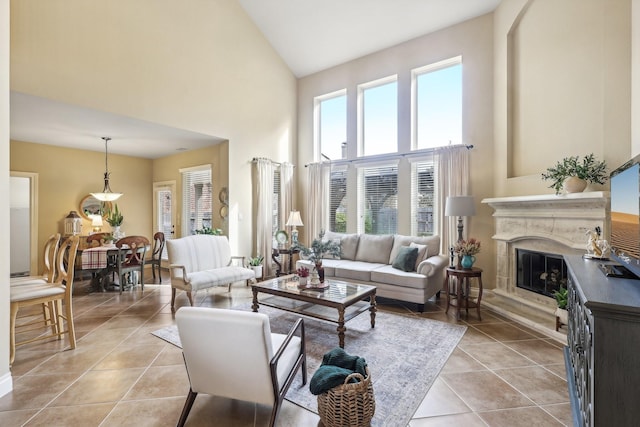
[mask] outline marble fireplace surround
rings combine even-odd
[[[516,287],[516,249],[522,249],[557,254],[585,254],[587,240],[586,231],[599,226],[603,231],[603,236],[609,236],[608,226],[610,217],[608,192],[588,192],[562,195],[543,195],[491,198],[481,201],[494,209],[496,253],[496,267],[495,288],[487,291],[487,298],[482,300],[504,315],[529,323],[538,329],[555,331],[555,299]]]

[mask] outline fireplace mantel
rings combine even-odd
[[[609,192],[589,192],[563,195],[541,195],[489,198],[481,201],[494,209],[495,233],[493,238],[496,243],[496,274],[495,287],[491,292],[495,298],[486,298],[493,300],[491,304],[500,311],[500,304],[504,307],[516,307],[520,310],[530,311],[537,316],[548,317],[550,325],[554,325],[555,300],[550,298],[516,287],[516,248],[558,254],[585,254],[587,240],[586,231],[600,227],[603,231],[603,237],[608,239],[610,217]]]

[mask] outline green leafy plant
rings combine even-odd
[[[608,176],[606,172],[606,162],[596,160],[593,153],[581,158],[578,156],[565,157],[553,167],[547,169],[542,175],[543,180],[553,181],[549,187],[554,189],[558,195],[566,178],[574,176],[584,180],[589,183],[604,184]]]
[[[217,228],[215,229],[208,227],[202,227],[204,228],[195,230],[196,234],[216,235],[222,235],[222,229]]]
[[[322,230],[319,235],[319,237],[313,240],[310,248],[306,247],[299,242],[295,243],[292,248],[295,250],[299,250],[307,259],[317,265],[321,264],[323,258],[329,255],[336,257],[342,257],[341,244],[331,240],[323,240],[326,231]]]
[[[255,256],[257,257],[250,257],[248,260],[249,267],[250,266],[258,266],[262,265],[264,258],[263,256],[259,255]]]
[[[121,212],[119,211],[118,206],[119,205],[115,204],[115,208],[112,210],[107,211],[106,221],[113,227],[122,225],[123,220],[123,216]]]
[[[558,307],[562,309],[566,309],[568,300],[568,289],[564,287],[560,287],[556,292],[555,290],[553,294],[556,300]]]

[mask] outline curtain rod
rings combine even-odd
[[[470,144],[465,145],[459,144],[451,145],[439,147],[425,149],[408,153],[404,153],[400,154],[396,153],[392,155],[386,155],[374,156],[370,159],[365,158],[349,159],[351,160],[343,159],[339,159],[335,161],[338,163],[350,164],[355,161],[362,161],[384,159],[393,159],[399,157],[408,157],[419,156],[448,149],[455,148],[465,148],[468,150],[474,149],[474,145]],[[321,155],[331,162],[331,159],[323,154]],[[304,165],[307,167],[315,162],[311,162]]]
[[[263,159],[268,161],[275,165],[281,166],[284,163],[277,162],[267,158],[259,158],[255,157],[252,159],[252,163],[254,163],[258,161],[259,159]],[[292,164],[292,165],[294,168],[297,166]]]

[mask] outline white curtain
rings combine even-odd
[[[308,206],[305,227],[308,244],[319,235],[320,231],[328,229],[329,208],[330,176],[331,169],[329,163],[313,163],[308,165],[308,175],[309,191],[307,195],[307,200]]]
[[[281,193],[279,210],[280,212],[280,229],[287,230],[285,225],[288,219],[290,213],[293,208],[293,182],[294,166],[291,164],[286,162],[281,164],[280,169],[280,189]]]
[[[264,256],[265,260],[264,265],[263,277],[270,277],[275,275],[271,264],[271,260],[273,236],[273,227],[272,223],[273,217],[274,168],[273,164],[270,159],[259,158],[254,160],[253,175],[254,182],[253,189],[253,197],[255,209],[256,253]]]
[[[469,187],[469,155],[468,150],[465,146],[442,149],[439,153],[438,162],[438,198],[439,216],[442,220],[439,223],[439,228],[438,232],[441,237],[441,253],[448,254],[450,248],[457,240],[457,217],[448,217],[444,216],[445,205],[447,196],[464,196],[468,195]],[[465,230],[467,228],[467,217],[463,218]]]

